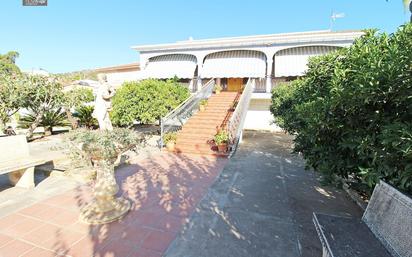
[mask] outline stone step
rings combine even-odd
[[[212,126],[214,127],[223,125],[222,124],[222,120],[220,119],[213,120],[209,119],[199,119],[195,120],[189,120],[185,125],[186,127],[194,125],[195,126],[208,126],[208,127]]]
[[[216,146],[212,145],[197,146],[179,145],[177,144],[175,147],[175,152],[178,153],[192,153],[197,154],[212,155],[225,157],[228,156],[228,153],[219,153]]]
[[[209,112],[211,113],[204,112],[206,113],[200,113],[192,117],[195,118],[201,118],[205,119],[214,118],[218,118],[222,119],[226,117],[228,113],[228,112],[213,113]]]
[[[188,142],[201,142],[206,143],[214,138],[214,135],[208,134],[200,134],[202,135],[196,134],[181,134],[183,135],[178,135],[177,140],[177,142],[181,143]]]
[[[187,131],[183,131],[178,134],[178,137],[182,136],[183,137],[195,138],[196,137],[213,137],[216,135],[216,131],[214,130],[205,131],[193,130],[185,130]]]
[[[179,153],[197,154],[221,156],[227,156],[227,153],[217,153],[217,148],[213,143],[213,139],[218,130],[226,123],[232,114],[230,110],[232,107],[234,102],[238,97],[238,92],[223,92],[218,95],[214,94],[208,99],[208,103],[204,111],[199,111],[189,119],[177,136],[176,144],[174,152]]]
[[[228,112],[229,110],[229,108],[217,109],[219,108],[214,109],[210,108],[211,109],[207,109],[203,111],[196,113],[196,115],[207,114],[224,114]]]
[[[208,130],[215,130],[215,131],[220,128],[222,123],[221,124],[209,123],[209,126],[206,122],[202,122],[200,123],[194,123],[186,124],[186,125],[182,127],[182,132],[190,130],[195,130],[199,129],[199,131]]]
[[[192,134],[196,133],[197,134],[216,134],[220,127],[221,126],[213,126],[215,127],[207,126],[201,126],[191,125],[186,127],[186,126],[181,130],[181,134],[187,133]]]

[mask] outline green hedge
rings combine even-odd
[[[337,177],[352,178],[372,189],[380,178],[408,192],[412,193],[412,24],[401,26],[395,34],[380,34],[375,31],[366,31],[364,36],[356,41],[351,47],[342,49],[321,57],[311,58],[305,77],[287,85],[283,85],[273,90],[271,111],[280,126],[290,133],[296,135],[294,150],[303,154],[308,166],[322,173],[327,181]]]
[[[128,126],[132,125],[134,121],[138,121],[142,124],[153,124],[176,107],[190,96],[189,90],[181,84],[176,82],[176,79],[164,81],[151,79],[139,82],[129,82],[124,84],[116,93],[112,101],[113,107],[111,114],[111,118],[114,124],[120,126]]]

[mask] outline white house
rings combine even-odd
[[[140,52],[140,79],[149,78],[167,79],[176,76],[186,83],[194,91],[200,88],[204,82],[212,78],[226,90],[231,91],[240,91],[249,77],[255,79],[255,86],[245,124],[245,129],[256,129],[275,130],[276,126],[272,124],[274,119],[269,112],[271,89],[281,82],[293,80],[305,73],[309,57],[325,54],[338,48],[349,46],[364,33],[360,31],[313,31],[307,32],[263,35],[197,40],[180,41],[175,43],[133,46],[132,48]]]
[[[95,69],[96,72],[106,74],[107,79],[108,83],[116,87],[122,86],[121,85],[125,82],[130,81],[134,81],[138,79],[138,71],[140,70],[140,66],[139,63],[135,62],[135,63],[106,67]]]

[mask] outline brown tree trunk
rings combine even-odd
[[[26,133],[26,137],[29,139],[33,137],[34,130],[38,127],[41,121],[45,111],[43,110],[41,110],[36,116],[35,120],[30,126],[27,132]]]
[[[65,108],[66,115],[68,119],[71,124],[72,129],[76,129],[78,126],[78,122],[76,118],[74,117],[73,116],[70,110],[69,110]]]
[[[47,127],[44,127],[44,135],[47,136],[51,136],[53,133],[53,127],[49,126],[45,126]]]

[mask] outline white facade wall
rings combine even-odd
[[[118,71],[120,72],[115,72],[105,73],[107,78],[108,83],[116,87],[116,88],[121,86],[124,82],[131,81],[136,81],[138,78],[138,71],[132,71],[124,72]]]
[[[274,118],[272,114],[271,114],[269,110],[271,103],[271,99],[251,99],[248,112],[245,120],[244,129],[253,130],[264,130],[268,131],[277,132],[282,131],[274,122]]]

